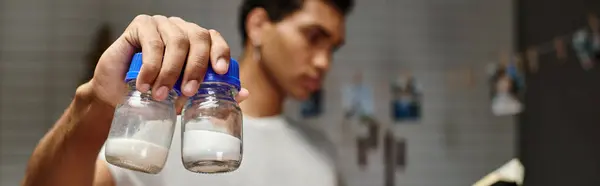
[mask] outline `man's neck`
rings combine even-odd
[[[266,70],[262,66],[260,61],[256,61],[252,47],[246,47],[251,49],[246,49],[241,60],[240,79],[243,88],[249,89],[250,95],[244,102],[240,104],[242,110],[245,115],[253,117],[265,117],[279,115],[281,114],[283,109],[284,95],[282,92],[277,86]]]

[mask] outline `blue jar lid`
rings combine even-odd
[[[241,84],[239,78],[239,63],[231,57],[228,72],[222,75],[217,73],[213,70],[212,65],[209,64],[208,68],[205,74],[203,82],[218,82],[225,83],[229,84],[233,86],[239,91],[241,88]],[[142,53],[140,52],[133,55],[128,72],[126,74],[125,81],[129,81],[137,78],[141,69],[142,63]],[[175,84],[174,89],[180,96],[181,90],[181,84],[183,72],[182,70],[182,74]]]
[[[142,63],[142,54],[141,52],[139,53],[135,53],[131,60],[131,61],[128,72],[126,74],[125,81],[127,81],[132,80],[137,78],[141,69]]]
[[[228,71],[224,74],[223,75],[216,73],[213,69],[212,65],[209,65],[204,78],[203,82],[218,82],[225,83],[229,84],[233,86],[239,91],[241,88],[241,84],[239,78],[239,63],[231,57],[230,61]]]

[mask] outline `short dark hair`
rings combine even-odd
[[[253,9],[258,8],[264,8],[268,15],[269,19],[273,22],[277,22],[283,20],[287,16],[301,9],[305,0],[244,0],[240,8],[239,21],[239,29],[242,39],[242,44],[245,44],[248,38],[246,28],[246,20],[248,15]],[[322,0],[335,8],[343,14],[346,15],[350,12],[354,4],[353,0]]]

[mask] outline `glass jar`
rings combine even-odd
[[[159,173],[165,165],[174,132],[177,117],[175,107],[175,103],[178,93],[174,90],[170,90],[168,97],[162,101],[158,101],[152,98],[151,92],[143,93],[136,90],[136,79],[142,64],[142,57],[141,53],[136,53],[133,58],[125,80],[128,87],[128,92],[122,103],[116,107],[105,149],[105,158],[107,162],[116,166],[132,170],[153,174]]]
[[[190,97],[182,113],[183,117],[182,122],[182,160],[185,168],[190,171],[198,173],[215,173],[230,172],[235,170],[240,166],[242,158],[242,111],[234,98],[240,89],[238,63],[232,59],[230,63],[229,71],[224,75],[217,74],[209,67],[205,76],[204,80],[195,96]]]

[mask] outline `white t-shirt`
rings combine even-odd
[[[117,186],[251,186],[336,186],[340,184],[336,170],[334,147],[326,139],[323,135],[305,125],[296,125],[289,123],[282,116],[261,118],[243,117],[243,158],[240,168],[234,172],[219,174],[201,174],[190,172],[184,168],[181,158],[181,125],[179,116],[177,122],[174,136],[165,167],[161,172],[155,175],[137,172],[117,167],[107,163]],[[105,160],[103,148],[98,157]]]

